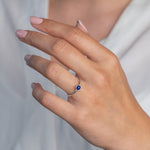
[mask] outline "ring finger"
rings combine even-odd
[[[55,84],[65,91],[69,95],[74,92],[76,84],[77,86],[79,82],[78,78],[71,74],[70,72],[60,65],[58,63],[50,61],[46,59],[39,56],[31,55],[27,55],[26,54],[25,59],[28,65],[36,70],[50,80]]]

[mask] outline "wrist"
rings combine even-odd
[[[144,111],[142,110],[143,111],[139,116],[137,112],[137,118],[136,122],[132,127],[132,128],[128,130],[126,136],[123,137],[121,142],[121,137],[119,142],[118,140],[119,145],[118,148],[112,149],[113,150],[142,150],[140,149],[145,150],[150,150],[150,119]]]
[[[110,147],[104,150],[142,150],[150,150],[150,119],[147,114],[143,111],[141,107],[138,104],[138,107],[136,107],[132,108],[132,113],[130,113],[130,118],[129,116],[130,121],[128,121],[128,125],[127,123],[125,127],[124,125],[124,128],[121,128],[121,132],[119,133],[118,134],[117,138],[114,137],[112,140],[113,142],[112,141],[111,147]],[[121,123],[122,122],[118,123],[121,124]]]

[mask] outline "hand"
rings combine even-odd
[[[101,45],[91,37],[77,28],[51,20],[45,19],[39,19],[32,17],[31,22],[32,26],[40,31],[44,32],[45,34],[33,31],[27,31],[21,30],[17,31],[17,35],[21,41],[33,46],[54,57],[65,66],[77,73],[75,77],[66,69],[56,62],[44,59],[39,56],[31,55],[33,56],[27,55],[25,58],[28,65],[36,70],[64,90],[67,94],[71,94],[80,80],[81,89],[71,96],[69,96],[67,101],[43,89],[39,83],[33,84],[33,96],[44,106],[65,120],[82,136],[91,143],[97,146],[112,150],[139,150],[143,149],[146,150],[150,149],[149,139],[150,135],[150,119],[138,104],[129,86],[125,75],[117,57],[109,50]]]
[[[78,20],[75,27],[79,28],[80,30],[86,33],[88,33],[88,30],[87,29],[80,20]],[[51,61],[57,62],[57,63],[61,65],[65,68],[67,69],[69,69],[65,66],[54,57],[52,56],[50,56]]]

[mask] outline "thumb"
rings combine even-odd
[[[83,32],[88,33],[88,30],[87,29],[80,20],[77,20],[77,22],[76,27],[83,31]]]

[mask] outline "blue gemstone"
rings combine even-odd
[[[81,86],[79,85],[75,88],[78,90],[82,89],[81,88]]]

